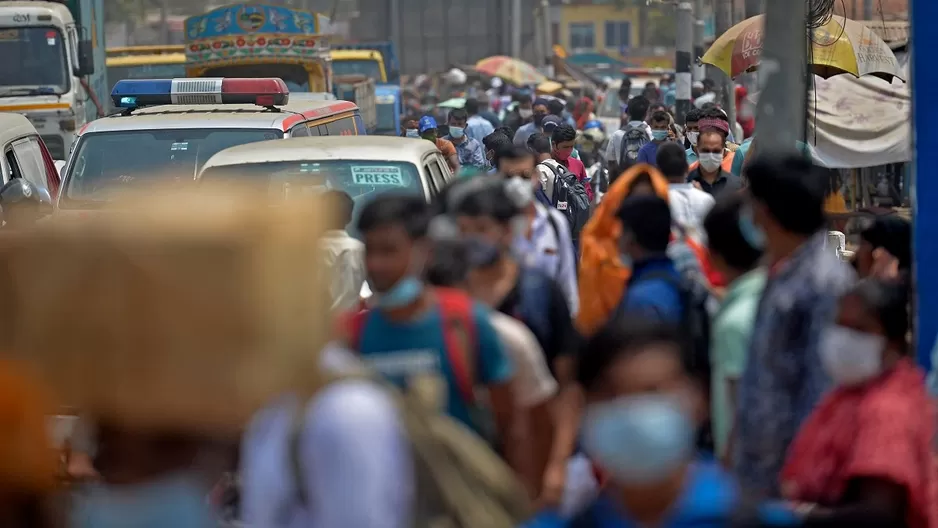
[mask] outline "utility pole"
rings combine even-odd
[[[542,29],[544,37],[543,41],[545,46],[544,66],[547,76],[552,78],[554,76],[553,55],[553,46],[552,25],[550,4],[549,0],[541,0],[542,24]]]
[[[759,69],[759,83],[762,87],[756,122],[764,124],[759,131],[759,149],[763,152],[776,152],[797,153],[796,141],[803,139],[806,125],[807,32],[806,21],[806,0],[767,0],[762,54]]]
[[[762,14],[763,11],[762,0],[745,0],[745,12],[746,18],[750,18]]]
[[[734,82],[729,76],[722,72],[719,74],[721,82],[719,84],[722,88],[722,108],[726,111],[729,121],[731,131],[735,128],[736,116]],[[733,0],[715,0],[715,30],[717,38],[731,28],[733,24]],[[796,2],[802,2],[806,0],[793,0]]]
[[[401,17],[400,4],[400,0],[390,0],[389,5],[389,26],[390,40],[394,45],[400,57],[402,45],[400,30],[400,23]]]
[[[704,0],[695,0],[694,10],[693,45],[692,67],[693,77],[693,81],[702,81],[706,76],[706,66],[697,63],[698,59],[704,55],[704,36],[705,30],[704,9]]]
[[[676,86],[676,121],[683,126],[685,116],[690,109],[692,75],[691,71],[693,47],[692,42],[694,34],[694,16],[692,3],[685,1],[677,5],[677,13],[676,56],[675,60],[676,68],[675,82]]]
[[[522,11],[522,0],[511,0],[511,56],[515,58],[521,58],[521,53]]]
[[[873,20],[874,15],[873,14],[873,0],[863,0],[863,11],[864,21],[868,21]]]

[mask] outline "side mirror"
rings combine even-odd
[[[94,63],[93,44],[92,40],[81,40],[78,44],[78,63],[75,69],[75,74],[80,77],[81,77],[93,74],[95,69]]]

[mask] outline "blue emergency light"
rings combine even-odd
[[[112,91],[111,98],[116,107],[129,109],[158,105],[241,104],[253,104],[268,107],[288,104],[289,90],[284,81],[278,78],[183,78],[181,79],[133,79],[117,81]]]

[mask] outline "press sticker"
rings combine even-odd
[[[558,210],[562,211],[566,211],[568,208],[568,203],[564,201],[558,201],[557,205],[556,206]]]
[[[399,167],[386,166],[382,167],[378,166],[352,166],[351,169],[354,185],[361,185],[390,186],[397,186],[401,187],[405,186],[403,175]]]
[[[188,149],[188,142],[174,142],[171,146],[171,151],[187,151]]]

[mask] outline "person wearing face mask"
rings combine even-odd
[[[449,134],[443,138],[453,143],[455,147],[459,157],[460,166],[464,168],[473,168],[483,171],[487,171],[489,166],[485,154],[485,150],[480,142],[466,135],[466,129],[469,116],[467,112],[463,109],[453,109],[448,116],[448,124]]]
[[[522,211],[513,245],[514,254],[524,266],[539,269],[558,283],[567,301],[569,312],[576,314],[579,304],[576,277],[576,258],[569,224],[565,216],[556,208],[547,206],[534,199],[535,186],[540,184],[533,153],[525,148],[514,147],[497,151],[495,158],[499,174],[512,182],[519,192],[524,193],[526,203],[521,206]]]
[[[669,132],[671,117],[665,110],[657,110],[652,113],[648,120],[652,133],[652,140],[641,147],[638,153],[637,162],[657,166],[657,161],[656,157],[659,146],[668,141]]]
[[[357,223],[365,244],[365,264],[369,285],[375,297],[370,301],[374,307],[365,318],[354,348],[366,363],[391,382],[402,387],[431,387],[440,389],[446,412],[480,434],[491,433],[504,443],[506,461],[517,470],[524,466],[513,435],[522,430],[514,427],[517,418],[513,389],[514,370],[491,324],[485,307],[468,299],[464,293],[442,291],[425,287],[424,274],[431,243],[427,236],[432,214],[423,197],[390,193],[376,197],[361,212]],[[472,327],[464,330],[472,335],[474,366],[468,373],[452,362],[450,349],[445,326],[457,320]],[[495,431],[486,431],[476,412],[478,404],[471,387],[487,387],[489,406],[494,417]],[[457,312],[457,305],[467,307],[468,313]],[[468,380],[460,376],[460,371],[473,378]]]
[[[512,142],[510,137],[501,132],[497,131],[490,134],[483,139],[483,144],[486,154],[486,158],[491,167],[488,173],[496,173],[497,171],[494,160],[495,154],[498,150],[512,147]]]
[[[738,383],[735,426],[736,430],[734,469],[745,487],[766,496],[777,497],[780,470],[791,440],[802,423],[829,387],[829,376],[821,366],[822,349],[821,340],[825,326],[834,318],[835,303],[855,282],[855,272],[827,248],[827,233],[823,208],[826,184],[806,159],[795,154],[772,157],[761,155],[745,169],[749,183],[746,202],[739,216],[740,232],[749,244],[764,251],[763,261],[768,269],[766,286],[759,303],[748,349],[746,367]]]
[[[698,160],[696,149],[699,136],[699,129],[700,111],[694,108],[685,114],[684,137],[685,137],[684,144],[685,152],[688,165],[692,164]]]
[[[533,118],[532,99],[530,94],[515,92],[512,96],[512,102],[513,106],[510,110],[506,112],[502,121],[504,126],[510,129],[511,133],[510,137],[513,137],[517,130],[527,123]]]
[[[543,131],[543,120],[549,114],[548,107],[548,100],[539,98],[534,101],[532,108],[532,121],[520,127],[515,134],[513,140],[514,144],[521,147],[525,146],[528,138],[534,133]]]
[[[406,124],[405,133],[406,137],[417,137],[433,142],[443,155],[446,160],[449,167],[453,174],[459,174],[460,166],[459,156],[453,143],[445,139],[437,138],[437,132],[438,126],[436,120],[430,116],[423,116],[418,123],[410,122]]]
[[[731,476],[712,461],[702,461],[695,450],[695,432],[704,412],[704,404],[697,380],[698,373],[685,362],[684,346],[679,329],[663,322],[633,314],[605,327],[586,342],[579,355],[577,378],[585,393],[586,405],[582,429],[583,448],[606,480],[601,493],[573,519],[543,526],[569,527],[656,526],[671,528],[698,526],[728,526],[740,503],[739,492]]]
[[[930,528],[938,525],[938,505],[935,494],[938,478],[933,461],[934,408],[922,382],[923,373],[909,356],[908,288],[903,283],[866,279],[848,291],[838,302],[836,323],[824,329],[820,343],[820,361],[836,386],[814,408],[791,444],[780,478],[782,497],[799,505],[798,510],[803,513],[803,526],[845,526]]]
[[[588,199],[592,204],[593,196],[593,191],[588,178],[585,167],[581,161],[572,155],[575,150],[576,136],[576,130],[568,124],[563,123],[556,126],[551,134],[551,141],[552,147],[551,158],[568,172],[576,176],[577,180],[583,183]]]
[[[697,145],[698,163],[688,174],[688,181],[701,190],[715,197],[719,197],[723,193],[739,191],[742,187],[742,182],[740,178],[723,169],[722,165],[724,158],[724,136],[718,126],[724,124],[719,121],[711,122],[705,118],[701,123]]]

